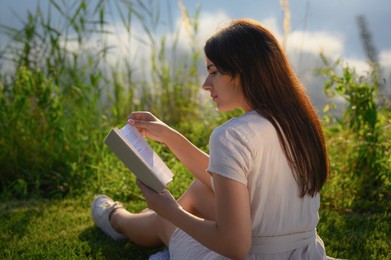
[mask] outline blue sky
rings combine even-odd
[[[391,0],[385,0],[289,0],[290,18],[290,34],[298,33],[307,34],[311,37],[326,35],[331,38],[319,38],[317,44],[327,51],[327,41],[333,39],[340,42],[341,48],[337,53],[348,59],[366,59],[357,23],[357,15],[364,15],[371,33],[374,45],[378,51],[379,59],[386,60],[387,53],[391,52]],[[189,12],[193,14],[197,7],[201,5],[201,19],[208,19],[208,27],[212,28],[227,19],[246,17],[253,18],[267,24],[276,34],[283,35],[283,12],[279,0],[182,0]],[[2,8],[0,8],[0,24],[14,25],[18,23],[17,19],[14,14],[24,17],[26,10],[33,10],[38,3],[45,7],[47,0],[36,0],[32,1],[20,0],[2,0]],[[173,20],[179,19],[180,13],[177,2],[173,0],[155,0],[163,7],[170,4]],[[334,43],[330,43],[330,49],[335,48]],[[388,60],[386,66],[391,65],[391,61]],[[162,20],[166,19],[162,14]]]
[[[372,36],[373,44],[378,51],[379,58],[387,56],[390,58],[391,44],[391,1],[387,0],[305,0],[290,0],[289,3],[291,18],[290,27],[291,29],[290,34],[301,33],[306,34],[310,37],[320,37],[317,39],[312,38],[311,43],[322,47],[326,52],[328,48],[327,41],[333,39],[341,43],[341,49],[337,51],[340,55],[348,59],[365,59],[365,54],[360,36],[360,32],[357,23],[357,16],[362,15],[366,18],[367,24]],[[270,25],[276,33],[282,34],[283,30],[283,12],[279,0],[257,0],[253,1],[245,0],[219,1],[198,1],[184,0],[185,6],[189,9],[194,9],[196,6],[195,2],[200,2],[203,12],[211,14],[220,12],[225,13],[227,17],[232,18],[248,17],[253,18],[265,23],[271,23]],[[333,48],[335,43],[330,42],[330,48]],[[389,59],[386,65],[391,65]],[[322,35],[331,37],[322,38]],[[291,40],[288,35],[288,42]]]
[[[372,37],[372,42],[377,52],[377,57],[381,65],[386,71],[385,77],[390,79],[391,61],[391,0],[288,0],[290,17],[289,24],[290,28],[286,38],[285,48],[291,63],[316,103],[324,104],[324,98],[319,94],[322,90],[318,85],[322,82],[313,75],[313,69],[320,64],[319,54],[321,50],[331,61],[340,58],[360,72],[368,71],[367,59],[357,22],[357,18],[360,14],[365,17],[367,25]],[[281,41],[284,37],[284,13],[279,0],[181,0],[191,15],[200,5],[199,33],[197,40],[197,46],[201,48],[206,39],[220,26],[235,18],[246,17],[256,19],[272,30]],[[2,0],[2,8],[0,8],[0,24],[15,26],[19,23],[15,15],[25,18],[26,10],[34,10],[38,2],[44,7],[49,0]],[[162,24],[169,24],[173,27],[172,34],[179,28],[183,26],[177,0],[148,0],[144,3],[150,2],[154,5],[159,4],[162,12],[161,17]],[[111,43],[117,44],[127,37],[124,32],[115,24],[118,20],[114,13],[112,28],[116,35],[107,40]],[[132,47],[133,56],[147,53],[142,44],[137,47]],[[179,39],[179,45],[186,51],[189,39],[184,36]],[[123,45],[114,53],[113,60],[126,49],[126,40]],[[134,28],[139,39],[147,36],[139,28]],[[175,35],[168,35],[166,39],[171,40]],[[0,47],[4,42],[0,34]],[[169,5],[170,12],[166,12]]]

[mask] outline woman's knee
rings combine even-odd
[[[187,211],[195,215],[211,220],[215,219],[214,215],[215,213],[214,211],[215,207],[214,192],[211,190],[200,181],[196,179],[190,185],[184,194],[179,198],[178,203]]]

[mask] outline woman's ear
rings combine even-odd
[[[241,87],[240,76],[238,75],[234,76],[233,75],[231,79],[232,85],[233,85],[236,90],[238,88],[236,87]]]

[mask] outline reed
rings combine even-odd
[[[174,44],[167,44],[166,36],[155,33],[160,22],[161,9],[157,3],[152,10],[148,8],[143,1],[123,1],[110,4],[105,1],[58,1],[50,0],[45,14],[39,5],[34,12],[28,13],[21,29],[0,25],[1,32],[8,36],[10,43],[0,51],[3,71],[7,65],[10,74],[1,73],[0,114],[0,141],[2,148],[0,154],[0,191],[3,195],[23,198],[33,196],[53,197],[86,192],[99,191],[106,185],[122,191],[124,186],[122,182],[124,167],[115,162],[112,155],[103,144],[103,140],[110,127],[125,124],[129,112],[137,110],[150,110],[171,125],[189,127],[187,122],[203,119],[204,113],[200,112],[197,94],[199,90],[197,69],[201,52],[192,46],[189,58],[177,59],[174,64],[171,56],[177,52],[178,31],[175,35]],[[141,41],[149,50],[149,56],[144,57],[150,67],[144,68],[148,74],[143,77],[137,76],[139,68],[134,66],[130,52],[115,58],[119,60],[113,65],[110,61],[111,52],[119,46],[112,46],[106,39],[114,34],[109,25],[114,13],[119,14],[122,28],[128,35],[128,50],[132,49],[132,44],[140,44],[133,32],[136,24],[141,25],[147,37]],[[198,15],[186,18],[193,23],[193,34],[197,33],[196,26]],[[208,129],[199,129],[200,137],[205,136],[204,146],[206,146]],[[156,149],[165,149],[155,144]],[[94,41],[99,44],[91,45]]]

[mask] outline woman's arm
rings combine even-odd
[[[228,257],[235,259],[243,259],[248,253],[251,247],[251,222],[249,196],[247,187],[243,184],[219,175],[213,174],[216,204],[216,218],[215,222],[206,220],[193,215],[182,208],[180,206],[166,189],[163,193],[156,193],[141,183],[139,185],[148,203],[148,207],[152,209],[164,218],[168,220],[210,249]]]
[[[167,140],[166,144],[169,148],[175,155],[195,177],[201,181],[205,185],[211,189],[210,174],[206,171],[208,167],[209,155],[204,152],[200,149],[194,145],[186,138],[183,135],[176,131],[169,132],[170,137]]]
[[[144,136],[165,144],[184,165],[191,173],[208,187],[211,188],[210,180],[210,176],[206,171],[208,164],[209,156],[200,149],[195,146],[185,137],[181,134],[164,123],[152,114],[148,112],[133,112],[129,117],[128,123],[136,127],[141,133]]]

